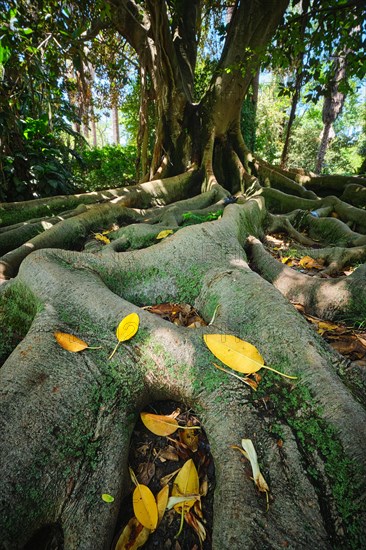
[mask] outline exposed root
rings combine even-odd
[[[273,284],[288,300],[302,304],[307,313],[325,319],[334,320],[341,319],[347,316],[356,320],[362,315],[366,302],[366,288],[364,282],[366,270],[366,265],[361,266],[350,276],[331,279],[318,279],[295,271],[289,267],[279,262],[268,253],[258,239],[250,237],[247,242],[247,250],[254,267],[265,279]]]
[[[290,237],[300,243],[306,246],[311,246],[315,244],[313,240],[309,238],[305,235],[296,230],[291,223],[290,219],[285,215],[274,215],[268,214],[269,225],[267,231],[270,233],[277,233],[284,232]]]

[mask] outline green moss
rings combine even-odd
[[[13,284],[10,284],[0,296],[0,332],[1,336],[0,343],[0,364],[1,366],[10,354],[26,335],[37,312],[41,310],[41,304],[27,287],[21,283],[17,282]]]
[[[215,212],[209,212],[209,213],[205,215],[195,214],[191,212],[187,212],[182,215],[183,222],[182,227],[190,225],[193,225],[215,220],[221,217],[223,213],[223,210],[219,210]]]
[[[359,482],[361,475],[357,464],[347,457],[335,429],[324,420],[321,415],[321,410],[316,404],[309,390],[299,382],[295,387],[279,380],[273,373],[266,373],[253,400],[258,406],[263,398],[270,398],[266,405],[274,414],[276,418],[289,425],[293,432],[307,464],[307,472],[320,494],[322,490],[321,473],[318,471],[313,459],[315,450],[324,462],[324,468],[337,510],[343,520],[346,533],[347,547],[344,540],[340,545],[336,544],[334,548],[340,547],[354,549],[362,548],[366,542],[359,522],[360,504],[357,500],[357,495],[361,494],[362,489]],[[278,432],[277,428],[273,428],[272,432]]]
[[[205,274],[206,270],[204,267],[197,265],[192,265],[187,272],[182,273],[181,275],[177,275],[176,280],[177,287],[179,298],[180,303],[188,303],[193,305],[200,291]]]

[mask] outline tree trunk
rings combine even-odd
[[[119,145],[120,141],[119,124],[119,118],[118,107],[116,104],[112,104],[112,126],[113,138],[113,142],[115,145]]]
[[[329,95],[325,96],[322,113],[322,117],[324,125],[315,170],[316,173],[321,173],[323,168],[326,152],[331,138],[332,126],[335,121],[342,110],[345,99],[345,94],[339,91],[339,85],[346,76],[346,63],[347,51],[336,57],[334,62],[335,68],[334,78],[330,86]]]
[[[292,98],[289,118],[286,129],[285,140],[281,156],[280,167],[285,168],[287,167],[290,139],[293,123],[295,119],[297,106],[300,97],[303,78],[303,65],[305,52],[301,50],[296,59],[296,68],[294,92]],[[307,24],[307,15],[309,8],[309,0],[304,0],[301,4],[301,9],[302,15],[299,33],[299,42],[304,42],[304,36]]]

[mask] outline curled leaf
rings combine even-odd
[[[242,439],[241,443],[243,448],[236,446],[231,447],[238,450],[250,461],[252,467],[253,479],[259,491],[266,493],[267,505],[268,507],[268,498],[269,488],[260,470],[258,462],[257,454],[254,447],[253,442],[249,439]]]
[[[191,527],[196,533],[199,539],[202,548],[202,545],[206,538],[206,531],[204,526],[192,513],[188,512],[185,516],[185,520]]]
[[[113,550],[136,550],[144,545],[148,539],[150,534],[150,530],[145,527],[133,516],[123,530]]]
[[[238,379],[245,384],[250,386],[254,391],[256,391],[258,386],[257,382],[253,380],[248,377],[244,377],[244,378],[232,372],[227,370],[220,366],[215,363],[212,364],[218,369]]]
[[[116,331],[116,335],[118,340],[118,343],[109,357],[110,360],[117,350],[118,347],[121,342],[126,341],[130,339],[137,333],[139,326],[139,316],[135,313],[131,313],[124,318],[119,324]]]

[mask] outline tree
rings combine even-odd
[[[105,25],[112,25],[131,44],[147,77],[156,117],[155,140],[148,181],[116,190],[1,205],[1,303],[18,323],[24,308],[31,327],[1,368],[2,478],[0,482],[2,541],[3,548],[22,548],[41,527],[59,548],[107,548],[111,543],[122,496],[129,490],[127,463],[129,439],[139,411],[157,398],[184,401],[198,413],[208,434],[217,470],[212,548],[361,547],[365,544],[365,399],[362,369],[345,361],[320,339],[289,301],[299,302],[307,313],[330,321],[344,318],[357,323],[365,317],[364,264],[348,277],[326,278],[348,265],[365,261],[366,213],[359,207],[365,199],[365,178],[313,177],[302,171],[285,172],[251,155],[240,134],[240,108],[262,56],[287,8],[287,0],[270,3],[265,0],[236,1],[224,37],[222,53],[207,90],[198,103],[194,99],[194,72],[203,4],[200,0],[154,1],[113,0]],[[291,384],[267,372],[260,383],[259,398],[213,366],[213,358],[201,338],[205,332],[233,334],[255,345],[270,366],[299,378]],[[314,257],[325,260],[324,278],[309,277],[275,260],[260,241],[270,232],[284,232]],[[231,447],[245,437],[253,438],[273,495],[267,512]],[[160,302],[193,303],[210,326],[202,329],[184,329],[154,317],[141,306]],[[140,315],[140,329],[130,344],[108,359],[119,319],[134,311]],[[52,333],[57,330],[73,334],[103,349],[73,354],[58,346]],[[183,227],[184,214],[205,215],[222,210],[221,220]],[[89,234],[112,228],[110,244],[87,242]],[[99,496],[106,491],[116,496],[114,505],[106,506]],[[175,233],[159,243],[156,238],[163,228]],[[230,195],[237,192],[240,196],[236,202]]]

